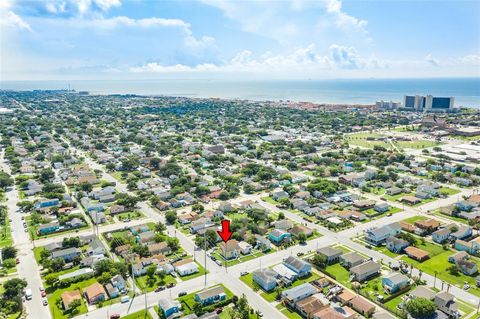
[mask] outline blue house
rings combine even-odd
[[[280,229],[274,229],[273,231],[269,233],[268,237],[274,244],[278,245],[285,241],[288,242],[291,240],[291,235],[290,233]]]
[[[382,285],[387,292],[391,294],[395,293],[401,290],[409,285],[409,278],[401,273],[396,273],[394,272],[382,278]]]
[[[399,238],[393,237],[389,237],[386,241],[386,247],[392,252],[397,253],[401,253],[404,249],[410,245],[408,241]]]
[[[380,202],[376,204],[375,205],[373,208],[376,212],[380,213],[384,213],[388,211],[390,207],[387,202]]]
[[[39,209],[53,207],[59,205],[60,203],[58,199],[48,199],[50,200],[45,200],[38,202],[34,204],[34,208],[38,210]]]
[[[465,200],[463,201],[458,202],[454,205],[457,207],[462,211],[464,211],[468,212],[472,210],[474,206],[471,202]]]
[[[222,285],[207,289],[195,294],[195,300],[203,305],[209,305],[226,299],[226,294],[223,286],[220,286]]]
[[[387,239],[387,238],[398,235],[401,231],[401,227],[399,223],[396,222],[391,224],[383,226],[379,228],[373,228],[368,230],[366,236],[366,240],[375,245],[379,245],[384,243]]]
[[[37,231],[38,235],[44,235],[53,233],[59,230],[60,226],[58,222],[52,222],[47,224],[41,225],[37,228]]]
[[[445,227],[445,228],[440,229],[432,233],[432,240],[437,243],[441,244],[443,243],[450,237],[451,231],[449,227]]]
[[[312,268],[311,264],[303,260],[293,256],[288,256],[283,263],[286,267],[294,271],[297,275],[297,277],[304,277],[310,274]]]
[[[464,225],[462,225],[458,227],[458,230],[450,234],[450,238],[451,238],[454,240],[461,239],[465,239],[473,235],[471,227]]]
[[[272,290],[277,286],[277,282],[276,278],[277,274],[275,271],[268,269],[258,269],[253,272],[253,279],[263,290],[267,291],[267,292]]]
[[[469,253],[470,254],[475,254],[479,249],[480,251],[480,244],[474,240],[469,242],[468,242],[461,240],[456,240],[454,245],[455,249],[461,251],[465,251]]]
[[[158,302],[159,310],[160,308],[164,315],[166,319],[175,313],[179,313],[181,306],[179,302],[175,300],[165,299],[167,298],[160,298]]]

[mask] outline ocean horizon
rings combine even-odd
[[[128,94],[209,98],[261,100],[284,100],[339,104],[374,104],[377,100],[394,101],[402,101],[404,95],[427,95],[455,97],[455,107],[469,107],[480,108],[480,78],[432,78],[430,79],[364,79],[312,80],[239,80],[197,79],[124,80],[80,80],[62,81],[58,80],[46,81],[0,81],[0,89],[20,91],[29,90],[36,90],[73,89],[77,91],[88,91],[92,94]]]

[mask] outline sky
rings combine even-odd
[[[474,0],[280,0],[276,1],[214,0],[166,0],[0,0],[0,81],[25,80],[112,79],[166,79],[173,78],[266,79],[391,78],[466,77],[480,77],[480,1]]]

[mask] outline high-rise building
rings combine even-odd
[[[403,107],[416,110],[423,111],[433,111],[450,110],[454,108],[454,97],[435,97],[431,95],[423,96],[417,95],[413,96],[405,95],[404,100]]]

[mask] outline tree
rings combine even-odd
[[[157,270],[157,266],[154,264],[151,265],[146,268],[146,274],[149,278],[153,278],[154,277]]]
[[[57,275],[54,274],[50,274],[45,277],[45,283],[49,286],[51,286],[55,285],[58,281],[59,280]]]
[[[435,313],[436,309],[436,306],[434,302],[428,299],[420,297],[419,297],[409,300],[406,305],[406,309],[410,315],[411,315],[416,318],[427,318],[431,316]]]
[[[166,275],[165,271],[161,270],[163,271],[159,271],[157,274],[158,279],[159,278],[161,284],[164,284],[166,276]]]
[[[176,211],[170,211],[172,210],[168,211],[165,214],[166,221],[171,225],[175,223],[177,219],[177,215]]]
[[[244,294],[242,294],[242,295],[238,300],[236,304],[235,311],[235,318],[244,319],[248,319],[249,317],[250,308],[248,304],[248,302]]]
[[[180,245],[179,244],[179,239],[174,237],[168,237],[167,239],[167,243],[170,249],[174,252],[178,251]]]
[[[327,259],[324,255],[316,254],[312,257],[311,261],[312,263],[313,264],[318,267],[322,269],[326,267],[327,265]]]
[[[12,299],[19,296],[23,293],[23,291],[27,286],[28,285],[26,281],[22,279],[18,278],[14,278],[4,282],[3,286],[4,290],[4,297],[9,298],[7,299]]]
[[[2,171],[0,171],[0,188],[5,189],[10,186],[11,186],[15,183],[14,182],[10,175]]]
[[[69,310],[70,310],[72,314],[76,314],[79,310],[78,309],[81,305],[81,300],[79,299],[74,299],[69,305]]]
[[[108,272],[103,272],[99,277],[98,275],[97,280],[103,285],[107,284],[111,279],[112,278],[112,274],[111,273],[107,271]]]
[[[307,239],[307,237],[305,233],[303,232],[301,232],[298,236],[298,238],[300,242],[301,243],[305,243]]]
[[[65,265],[65,261],[61,258],[57,258],[52,260],[51,260],[49,269],[50,268],[53,272],[57,272],[61,270],[62,270],[63,266]]]
[[[17,254],[17,250],[15,247],[11,246],[7,246],[2,249],[2,258],[5,259],[12,259],[16,258]]]

